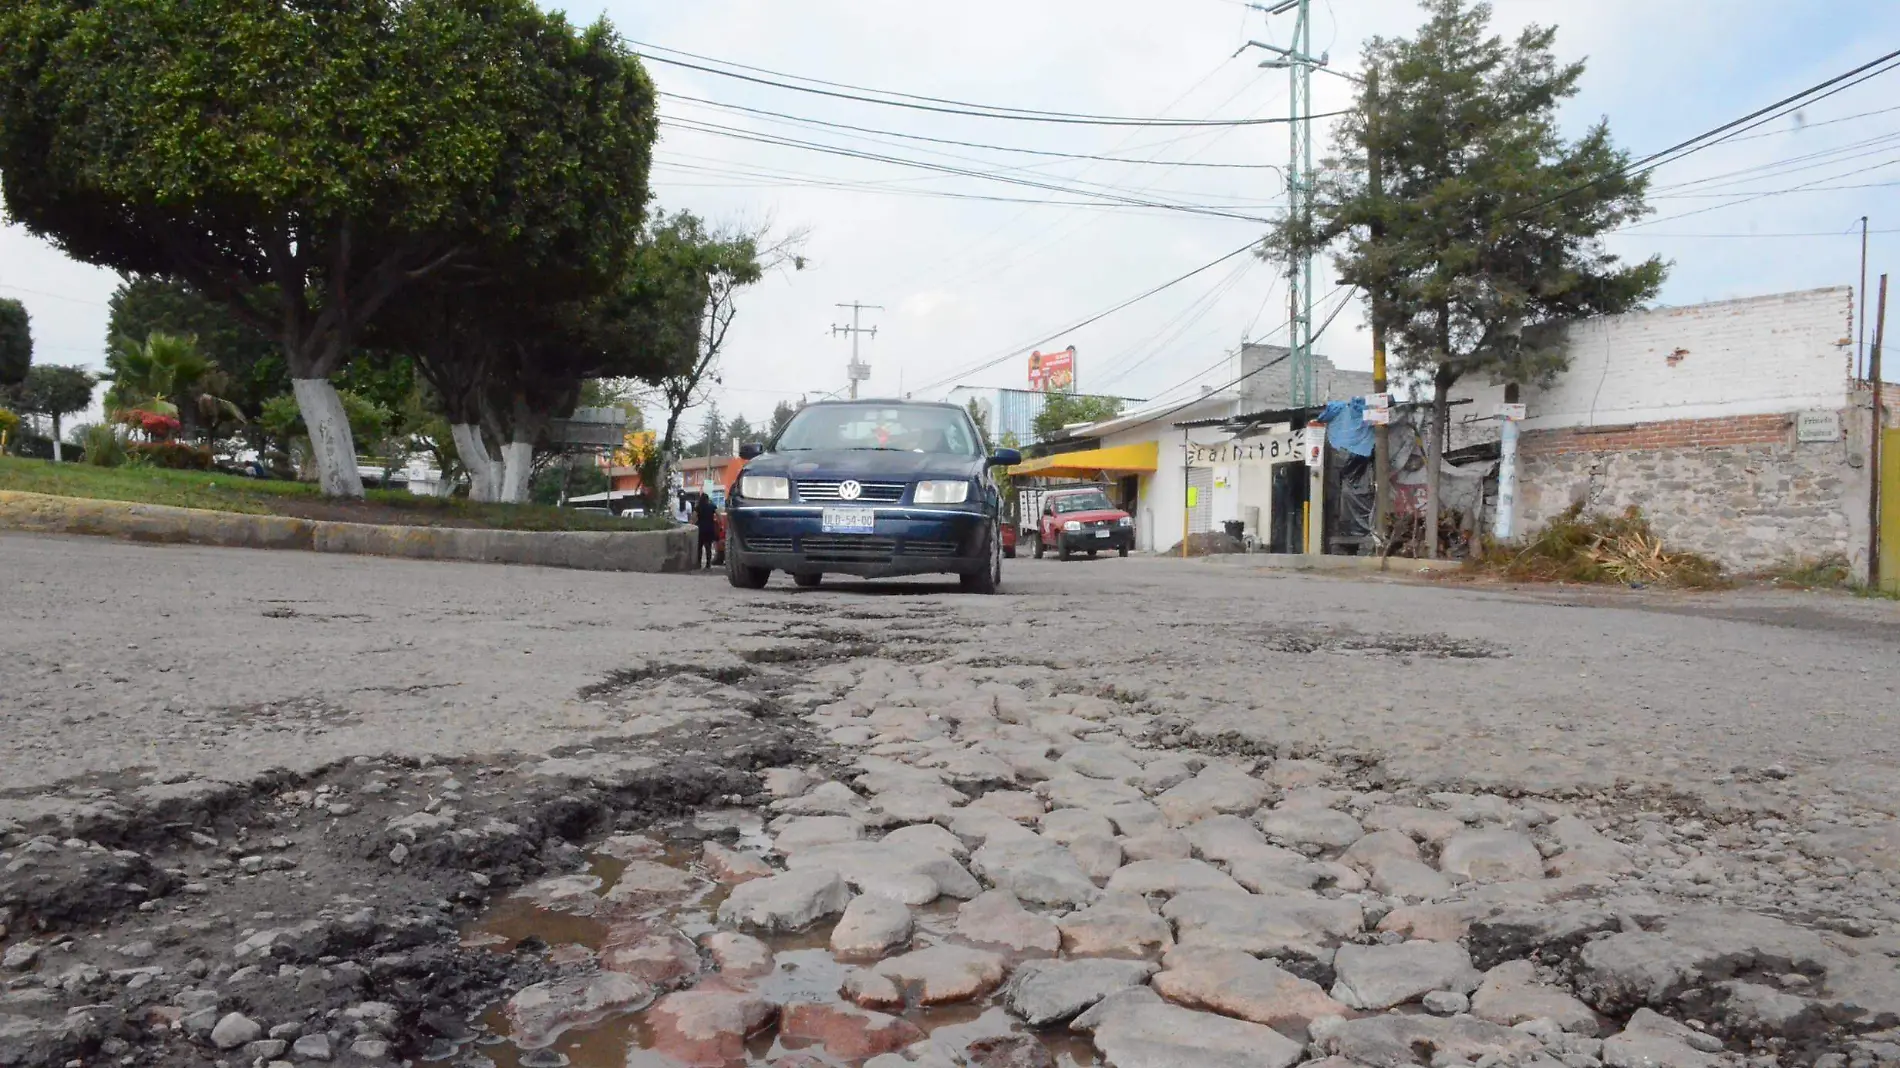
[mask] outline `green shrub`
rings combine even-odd
[[[116,427],[109,424],[97,424],[84,427],[79,437],[84,451],[84,463],[100,467],[119,467],[127,462],[128,456],[124,440]]]
[[[174,441],[132,442],[125,445],[128,460],[138,466],[177,470],[209,471],[213,466],[213,453],[209,447]]]

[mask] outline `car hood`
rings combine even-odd
[[[911,481],[926,478],[967,479],[976,477],[983,469],[984,458],[928,453],[866,450],[815,450],[764,454],[750,461],[744,469],[745,474],[789,477],[795,480],[833,479],[856,479],[862,481]]]
[[[1127,517],[1127,513],[1117,509],[1099,509],[1062,513],[1057,514],[1054,518],[1059,522],[1075,521],[1088,522],[1093,522],[1105,520],[1117,520]]]

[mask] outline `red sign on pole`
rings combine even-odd
[[[1033,352],[1029,358],[1028,373],[1029,388],[1033,391],[1046,392],[1073,392],[1076,350],[1073,345],[1066,349],[1049,353]]]

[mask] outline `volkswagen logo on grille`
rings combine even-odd
[[[840,499],[847,500],[857,500],[862,494],[862,485],[857,480],[845,480],[840,483],[838,491]]]

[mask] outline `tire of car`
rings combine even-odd
[[[819,587],[823,580],[823,573],[794,573],[793,577],[796,585],[803,588],[812,588]]]
[[[762,589],[767,585],[771,573],[769,568],[753,567],[741,565],[739,555],[728,552],[725,564],[730,585],[736,588],[754,590]]]
[[[1129,557],[1130,549],[1126,546],[1121,546],[1118,551],[1118,555],[1123,558]]]
[[[1087,556],[1091,559],[1096,559],[1098,556],[1098,550],[1094,549],[1090,549]]]
[[[1001,581],[1002,554],[1000,528],[992,527],[992,543],[987,564],[981,572],[966,573],[959,576],[960,585],[963,591],[983,595],[992,595],[998,592]]]
[[[1073,550],[1066,540],[1059,541],[1058,552],[1059,559],[1063,561],[1070,561],[1073,557]]]
[[[1032,538],[1033,554],[1035,559],[1042,559],[1045,555],[1045,546],[1039,533]]]

